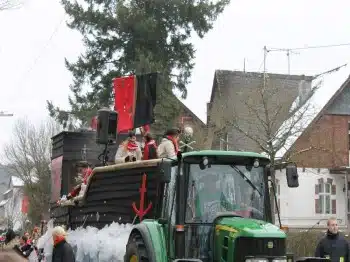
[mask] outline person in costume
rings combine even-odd
[[[158,158],[157,153],[157,145],[155,141],[150,133],[146,133],[144,136],[144,145],[143,160],[147,160],[154,159]]]
[[[76,181],[78,184],[78,185],[74,187],[72,191],[68,194],[67,199],[68,200],[69,200],[79,195],[80,192],[82,187],[87,185],[88,180],[92,173],[92,169],[87,161],[81,161],[76,164],[77,175],[76,180]]]
[[[134,131],[129,131],[128,138],[128,139],[120,144],[116,153],[115,158],[115,163],[131,162],[138,161],[142,159],[142,154],[141,149],[139,145],[136,140],[136,135]]]
[[[157,151],[159,159],[160,158],[171,158],[176,157],[178,152],[179,152],[179,147],[178,142],[180,134],[180,129],[176,128],[173,128],[166,131],[160,144]]]

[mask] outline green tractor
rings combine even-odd
[[[135,226],[131,233],[126,249],[125,262],[148,261],[227,261],[244,261],[248,262],[259,261],[271,261],[278,262],[287,261],[286,252],[286,234],[279,228],[271,223],[272,217],[268,184],[271,172],[269,159],[262,155],[256,153],[228,151],[213,151],[209,150],[179,154],[177,159],[171,160],[164,159],[158,160],[162,171],[157,174],[162,176],[165,183],[159,217],[155,219],[145,219]],[[298,187],[298,177],[295,164],[286,166],[288,187]]]
[[[51,217],[55,219],[55,224],[64,224],[71,229],[89,226],[100,228],[113,222],[134,224],[127,243],[124,261],[129,262],[274,262],[292,261],[286,256],[286,233],[272,223],[269,183],[273,171],[269,158],[260,154],[251,152],[221,151],[210,150],[179,153],[176,157],[115,164],[109,162],[107,146],[116,138],[116,117],[105,111],[103,117],[99,118],[99,128],[95,134],[84,133],[80,134],[65,132],[53,138],[53,164],[52,175],[53,183],[52,200],[63,194],[74,177],[72,157],[78,155],[74,141],[86,145],[91,139],[90,135],[96,135],[96,141],[101,144],[105,143],[102,165],[94,168],[82,196],[79,200],[73,199],[70,205],[61,206],[54,203],[51,207]],[[285,168],[288,187],[299,187],[296,165],[286,163],[277,168]],[[313,259],[300,261],[322,261]]]

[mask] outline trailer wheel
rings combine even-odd
[[[136,234],[132,235],[126,247],[126,251],[124,259],[125,262],[147,262],[149,261],[147,252],[145,244],[143,239],[139,234]]]

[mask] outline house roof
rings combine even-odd
[[[3,199],[0,203],[0,207],[2,207],[10,200],[8,199],[4,200]]]
[[[24,184],[23,180],[15,176],[11,176],[11,182],[14,187],[20,187],[24,186]]]
[[[238,76],[261,79],[263,78],[263,73],[257,72],[232,71],[230,70],[223,70],[217,69],[219,70],[215,70],[214,78],[213,82],[213,86],[211,94],[210,103],[212,103],[214,99],[215,89],[218,88],[227,88],[231,87],[232,84],[230,78],[232,79],[232,76]],[[269,78],[278,79],[282,80],[283,81],[292,80],[299,81],[303,80],[310,81],[314,78],[312,76],[298,75],[290,75],[282,74],[268,73]],[[217,83],[217,85],[214,84]]]
[[[205,123],[191,110],[179,99],[177,98],[181,104],[181,105],[184,109],[184,110],[188,112],[190,116],[196,120],[200,125],[205,126]]]
[[[276,158],[282,158],[291,148],[301,135],[311,128],[315,122],[317,122],[321,116],[325,113],[328,108],[334,101],[350,83],[350,70],[340,69],[339,70],[321,77],[322,81],[321,85],[317,91],[313,95],[310,99],[308,104],[314,105],[313,109],[302,122],[303,128],[291,132],[296,134],[289,137],[286,142],[286,145],[277,152]],[[288,119],[282,124],[281,129],[288,125]],[[296,128],[300,128],[299,124]],[[305,108],[301,108],[302,111]],[[314,81],[316,82],[320,80]]]
[[[3,193],[3,195],[7,194],[12,191],[12,188],[11,188],[7,190]]]

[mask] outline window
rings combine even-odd
[[[279,179],[276,179],[275,187],[276,193],[277,203],[279,212],[281,212],[280,199],[280,183]],[[277,208],[275,208],[275,214],[277,214]]]
[[[322,179],[318,179],[318,183],[315,186],[315,210],[316,214],[336,214],[336,186],[337,185],[333,184],[333,179],[327,178],[325,182],[325,179],[321,178]]]
[[[240,165],[213,165],[203,170],[196,164],[191,164],[190,169],[187,198],[186,215],[186,223],[212,223],[216,217],[218,212],[234,212],[244,217],[259,219],[264,219],[264,175],[264,167],[258,167],[258,168]]]
[[[178,168],[177,166],[173,166],[171,172],[171,178],[170,183],[167,184],[164,189],[164,198],[162,214],[163,217],[168,217],[171,213],[171,224],[173,225],[175,224],[176,198],[176,179]]]

